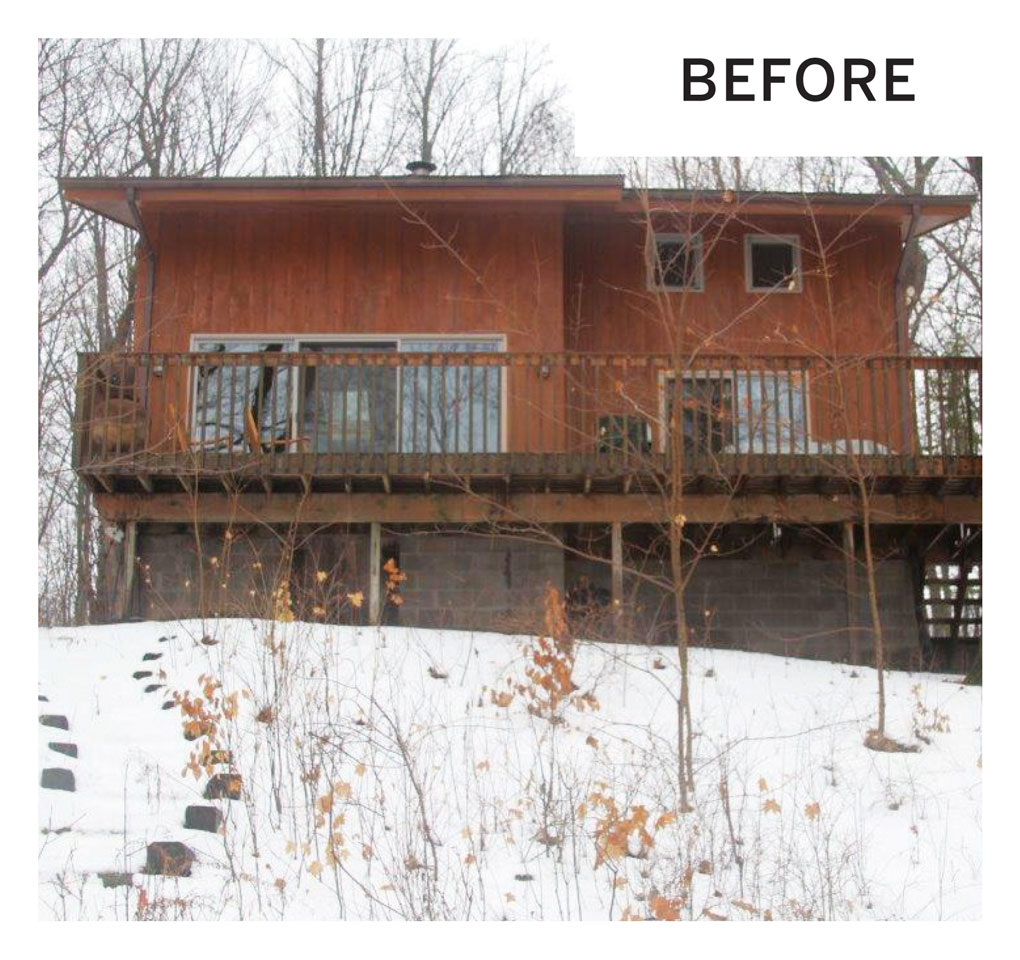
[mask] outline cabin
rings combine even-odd
[[[874,554],[881,624],[895,661],[964,666],[980,641],[981,359],[912,354],[908,346],[904,253],[908,241],[970,214],[973,197],[770,194],[633,190],[617,176],[435,177],[419,164],[408,176],[371,178],[65,179],[64,198],[138,232],[138,267],[132,339],[122,352],[79,356],[73,461],[110,533],[103,591],[109,617],[292,616],[314,620],[525,631],[541,623],[543,594],[555,586],[579,635],[669,643],[675,627],[669,543],[670,524],[681,530],[686,618],[695,643],[858,661],[868,659],[871,615],[863,565],[865,529]]]

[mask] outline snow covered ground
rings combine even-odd
[[[764,655],[706,650],[692,651],[695,791],[693,812],[679,813],[675,737],[676,653],[662,648],[577,644],[571,677],[575,690],[550,709],[533,641],[523,637],[391,628],[361,629],[262,621],[218,620],[41,630],[39,652],[39,713],[66,716],[69,730],[39,725],[39,767],[72,770],[76,792],[39,789],[39,914],[41,918],[285,918],[618,919],[975,918],[981,915],[981,691],[938,675],[892,673],[887,677],[889,735],[921,747],[917,753],[875,753],[861,744],[875,717],[875,671]],[[183,841],[197,855],[190,877],[145,874],[148,842]],[[219,834],[184,828],[187,805],[216,805],[226,818]],[[218,772],[241,777],[240,800],[203,800],[205,784]],[[106,887],[98,875],[129,872],[128,885]],[[77,760],[53,752],[49,742],[76,743]],[[211,748],[231,751],[230,764],[208,756]]]

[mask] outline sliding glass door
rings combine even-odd
[[[269,446],[289,433],[293,383],[292,369],[288,366],[260,362],[254,355],[277,354],[288,349],[285,341],[233,340],[202,340],[195,343],[195,351],[223,355],[224,359],[197,366],[192,383],[192,440],[198,447],[228,451],[243,450],[254,442],[253,434],[257,434],[261,444]],[[253,362],[235,362],[226,358],[238,354],[253,354]]]
[[[300,428],[312,451],[322,453],[388,453],[396,450],[396,401],[399,373],[397,366],[355,362],[351,364],[327,364],[304,366],[300,399]],[[396,352],[397,344],[393,341],[367,341],[300,342],[299,349],[302,353],[344,354]]]
[[[502,450],[502,392],[503,372],[500,366],[481,364],[458,364],[447,361],[442,365],[409,365],[403,367],[400,391],[401,428],[401,451],[411,453],[493,453]],[[470,340],[404,339],[400,345],[400,351],[418,353],[489,353],[499,351],[501,343],[495,340]]]
[[[253,361],[234,364],[214,360],[196,367],[192,398],[194,441],[226,450],[245,450],[255,446],[254,434],[261,448],[321,453],[495,453],[503,449],[503,367],[484,363],[458,363],[445,356],[443,363],[429,363],[427,358],[400,358],[399,354],[475,354],[500,352],[503,339],[422,337],[304,340],[296,338],[273,341],[205,339],[194,342],[195,351],[217,354],[284,354],[277,362],[267,363],[253,356]],[[343,361],[326,361],[326,355],[348,355]],[[308,354],[322,354],[324,362],[314,362]],[[290,363],[286,355],[303,355]],[[392,353],[392,359],[378,355]]]

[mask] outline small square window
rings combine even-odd
[[[801,288],[800,252],[797,238],[749,235],[747,239],[746,254],[746,264],[747,286],[749,291],[798,292]]]
[[[655,234],[653,254],[651,258],[649,284],[653,289],[676,290],[701,290],[703,285],[701,237],[679,234]]]

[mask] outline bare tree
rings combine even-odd
[[[572,165],[569,156],[571,145],[569,125],[562,111],[563,87],[546,80],[546,73],[549,65],[544,50],[535,51],[526,46],[516,49],[504,47],[486,60],[482,74],[488,78],[488,105],[494,115],[491,126],[483,124],[478,152],[479,173],[495,173],[501,176],[566,170]]]
[[[395,99],[398,77],[398,64],[391,41],[371,39],[341,40],[318,38],[311,41],[297,40],[281,51],[265,47],[266,56],[280,68],[290,88],[291,108],[298,152],[297,169],[315,176],[350,176],[379,174],[390,168],[404,133],[403,121],[396,115]]]
[[[412,128],[407,145],[416,151],[414,159],[427,163],[435,163],[443,173],[454,173],[459,169],[468,147],[473,118],[469,102],[470,74],[466,60],[455,39],[402,40],[400,45],[402,108]]]

